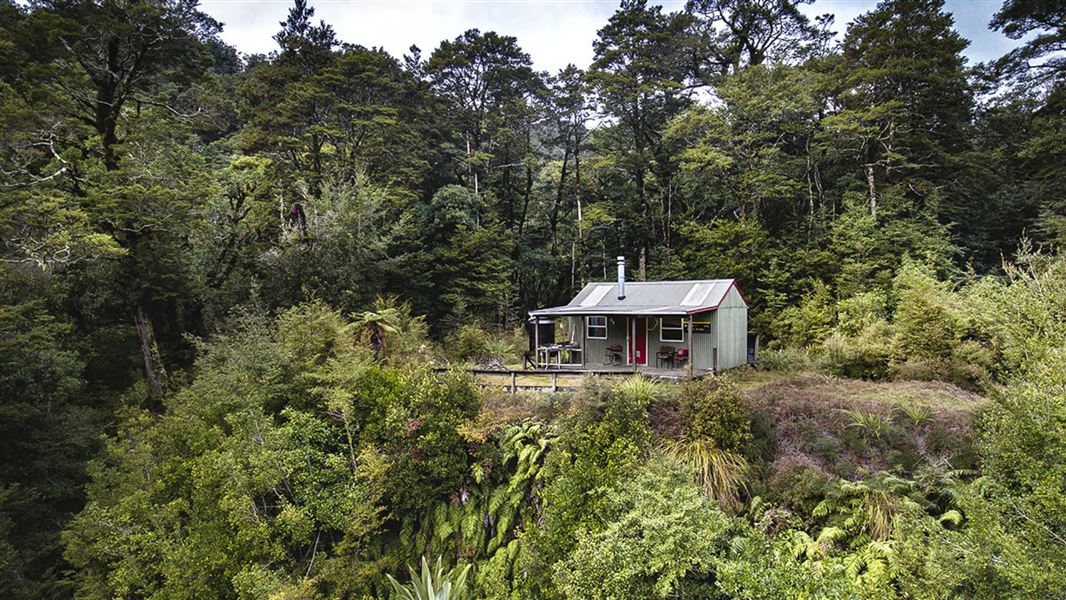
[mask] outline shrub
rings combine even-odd
[[[837,331],[847,336],[855,336],[868,327],[885,320],[887,313],[887,298],[885,294],[878,290],[861,293],[840,301],[837,306],[838,314],[838,320]]]
[[[373,349],[377,358],[386,360],[389,364],[411,366],[424,360],[430,347],[427,324],[424,316],[412,315],[410,302],[400,302],[395,296],[377,297],[370,310],[352,314],[360,345]]]
[[[456,335],[453,353],[454,358],[460,361],[481,361],[487,355],[490,342],[490,335],[478,326],[473,324],[467,324],[460,327]]]
[[[705,496],[714,499],[725,509],[734,510],[740,506],[740,494],[746,487],[746,481],[750,470],[747,461],[739,453],[718,449],[710,439],[695,439],[693,440],[675,440],[665,444],[665,452],[689,468],[693,474],[695,480],[701,487]]]
[[[858,410],[842,410],[838,412],[847,420],[845,427],[851,429],[858,431],[863,437],[880,441],[887,433],[891,422],[884,416],[880,414],[872,412],[866,412]]]
[[[896,407],[896,412],[907,420],[916,427],[921,427],[935,420],[935,416],[932,410],[928,405],[920,404],[916,402],[907,402]]]
[[[954,302],[955,296],[948,285],[937,280],[927,268],[912,264],[905,264],[896,276],[893,289],[897,302],[893,321],[900,350],[905,357],[927,358],[948,358],[961,336],[962,323]]]
[[[554,565],[554,577],[565,597],[593,599],[675,597],[683,580],[693,576],[703,578],[713,565],[715,552],[729,528],[729,519],[701,494],[689,478],[685,468],[669,460],[654,460],[631,481],[617,486],[610,494],[607,514],[613,515],[599,531],[578,533],[576,547],[566,559]]]
[[[545,485],[542,494],[544,500],[543,527],[534,535],[533,542],[538,545],[538,553],[547,564],[559,560],[574,546],[576,533],[583,529],[595,529],[602,524],[602,515],[607,506],[607,493],[616,486],[631,479],[644,462],[651,444],[651,434],[646,407],[655,389],[636,383],[628,385],[611,386],[609,382],[588,378],[575,397],[570,413],[557,422],[560,434],[555,443],[555,449],[546,459],[544,474]]]
[[[835,334],[823,343],[818,362],[823,370],[832,375],[855,378],[872,379],[884,379],[889,371],[889,366],[893,356],[892,329],[887,323],[881,321],[864,329],[859,336],[850,338]]]
[[[805,439],[804,450],[819,458],[827,465],[833,466],[836,463],[841,450],[841,445],[840,441],[831,435],[827,435],[812,429],[809,439]]]
[[[772,478],[769,483],[772,498],[778,501],[800,514],[809,515],[813,510],[823,499],[831,479],[822,471],[802,464],[797,464],[782,471]]]
[[[945,381],[966,389],[978,391],[986,389],[992,380],[990,367],[992,353],[976,342],[967,340],[961,342],[952,349],[951,357],[945,358],[912,358],[891,365],[890,372],[893,378],[905,380]]]
[[[733,452],[742,452],[754,438],[751,431],[752,413],[736,385],[727,380],[715,377],[710,377],[705,379],[688,382],[681,388],[680,397],[689,440],[711,440],[718,449]]]
[[[469,564],[460,569],[456,567],[446,573],[439,557],[432,569],[426,557],[422,557],[421,566],[421,573],[408,566],[411,581],[407,584],[402,584],[390,575],[387,577],[397,597],[403,600],[449,600],[458,597],[465,586],[470,568]]]
[[[821,342],[831,333],[834,317],[834,308],[829,288],[824,282],[817,280],[812,283],[812,292],[803,299],[799,305],[785,308],[778,317],[775,329],[780,332],[779,340],[784,346],[804,347]]]
[[[809,353],[805,350],[797,348],[782,348],[761,352],[758,357],[758,367],[764,370],[776,372],[798,372],[810,369],[813,365]]]

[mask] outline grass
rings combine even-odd
[[[775,462],[770,471],[777,471],[792,463],[806,464],[832,473],[867,472],[893,468],[900,457],[908,453],[934,459],[966,446],[971,438],[973,415],[988,402],[983,397],[943,382],[905,381],[879,382],[832,378],[817,374],[788,374],[757,372],[741,376],[741,386],[753,409],[772,425]],[[942,440],[952,440],[951,444],[943,445]],[[872,446],[856,439],[868,440]],[[828,448],[840,448],[828,453]]]

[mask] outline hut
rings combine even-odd
[[[536,310],[529,312],[530,354],[528,358],[535,368],[606,370],[617,369],[650,370],[686,369],[697,372],[716,372],[746,364],[748,360],[747,304],[734,279],[638,282],[625,282],[625,260],[618,257],[618,281],[589,283],[567,305]],[[553,328],[545,328],[546,322],[565,319],[566,340],[557,343]],[[551,331],[550,340],[545,340],[546,331]]]

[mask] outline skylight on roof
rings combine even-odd
[[[702,306],[707,297],[712,289],[714,284],[710,283],[700,283],[692,286],[692,287],[679,305],[684,306]]]
[[[580,305],[585,307],[597,305],[613,287],[612,285],[601,285],[592,290],[580,303]]]

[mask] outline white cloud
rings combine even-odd
[[[342,41],[371,47],[378,46],[400,58],[412,44],[418,45],[427,57],[444,39],[451,39],[472,28],[515,36],[523,49],[530,54],[537,69],[556,71],[571,62],[584,69],[592,62],[592,44],[598,30],[603,27],[619,3],[614,0],[311,0],[318,19],[322,19],[333,26]],[[243,53],[267,53],[277,48],[272,38],[291,5],[291,0],[203,0],[202,8],[225,25],[222,38]],[[973,61],[994,59],[1014,46],[1013,41],[986,29],[987,23],[1000,4],[999,0],[949,0],[946,7],[955,14],[957,27],[964,36],[976,42],[966,51]],[[829,12],[836,15],[836,29],[841,33],[851,19],[875,7],[876,2],[864,0],[820,0],[804,10],[811,15]],[[685,4],[680,0],[662,3],[670,10],[678,10]]]
[[[319,1],[309,3],[316,9],[315,18],[324,20],[333,26],[341,40],[369,47],[382,47],[398,58],[413,44],[419,46],[427,57],[444,39],[452,39],[472,28],[515,36],[523,49],[530,54],[537,69],[556,71],[570,62],[585,68],[592,60],[592,44],[598,29],[604,25],[617,6],[614,1],[568,1],[564,2],[402,0]],[[205,0],[202,9],[225,24],[222,38],[244,53],[265,53],[278,49],[272,38],[292,3],[288,0],[261,2],[237,0]]]

